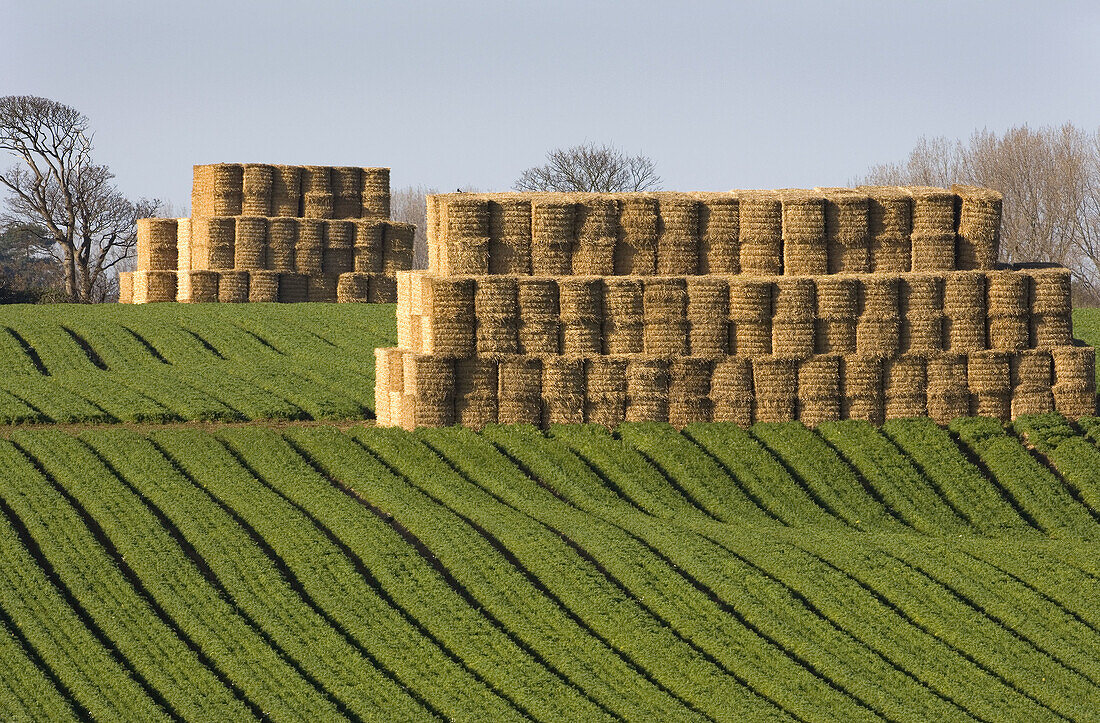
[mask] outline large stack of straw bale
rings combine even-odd
[[[1001,197],[990,190],[956,186],[949,189],[876,187],[690,194],[448,194],[428,197],[429,270],[398,273],[398,347],[377,350],[376,406],[379,424],[407,427],[522,422],[540,425],[577,422],[666,421],[679,427],[697,421],[802,421],[810,425],[849,417],[879,423],[888,418],[928,416],[939,422],[974,413],[1007,420],[1022,414],[1058,411],[1073,418],[1095,411],[1094,351],[1072,340],[1069,272],[1057,266],[998,266]]]
[[[120,274],[120,301],[133,304],[160,301],[201,302],[396,302],[396,273],[412,268],[414,226],[388,220],[390,207],[389,168],[266,165],[262,164],[218,164],[195,166],[192,197],[193,217],[178,219],[142,219],[138,221],[137,272]]]

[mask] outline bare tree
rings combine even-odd
[[[428,258],[426,228],[426,195],[438,193],[436,189],[423,186],[407,186],[392,192],[391,197],[391,216],[394,220],[415,225],[413,268],[423,269],[428,267]]]
[[[920,139],[905,163],[875,165],[860,182],[872,184],[929,185],[948,186],[955,182],[995,188],[1004,195],[1001,241],[1001,260],[1010,263],[1045,261],[1063,264],[1073,271],[1079,294],[1094,298],[1100,297],[1100,130],[1091,133],[1067,124],[1059,127],[1031,128],[1025,125],[998,134],[987,130],[975,132],[966,143],[944,138]]]
[[[654,160],[642,155],[630,156],[614,146],[586,143],[568,148],[554,149],[547,154],[547,163],[542,166],[527,168],[515,183],[515,189],[522,191],[601,192],[645,191],[659,189],[660,181]]]
[[[50,99],[33,96],[7,96],[0,99],[0,148],[13,154],[20,162],[0,175],[0,183],[8,189],[8,211],[3,218],[9,222],[37,224],[44,228],[51,243],[51,253],[61,266],[65,292],[71,301],[86,303],[105,300],[111,293],[115,267],[133,254],[136,238],[136,218],[154,215],[159,204],[156,200],[129,201],[112,182],[113,176],[107,167],[91,161],[92,144],[86,117],[73,108]]]

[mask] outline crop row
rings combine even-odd
[[[1100,705],[1100,609],[1095,605],[1097,423],[1046,416],[1018,419],[1012,431],[983,420],[960,421],[947,431],[923,420],[894,421],[882,429],[847,421],[810,431],[799,425],[693,425],[680,433],[662,424],[626,424],[614,432],[590,425],[424,430],[323,428],[131,431],[14,431],[0,448],[0,706],[34,718],[249,719],[743,719],[1087,719]]]

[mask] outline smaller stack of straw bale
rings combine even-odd
[[[265,164],[216,164],[194,167],[193,207],[196,215],[189,219],[142,219],[138,221],[137,270],[120,281],[128,286],[120,301],[141,304],[154,299],[196,303],[258,301],[395,303],[396,295],[395,274],[412,268],[414,226],[389,220],[389,169],[317,166],[284,166]],[[176,300],[166,298],[166,279],[149,279],[145,274],[175,271]]]

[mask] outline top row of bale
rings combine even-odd
[[[769,190],[738,190],[721,193],[454,193],[428,196],[427,223],[430,268],[434,273],[464,275],[507,274],[546,276],[581,275],[671,275],[744,274],[750,275],[932,272],[994,269],[999,253],[1002,196],[991,189],[955,185],[950,188],[865,186],[861,187]]]
[[[365,218],[388,219],[390,214],[390,168],[313,166],[300,166],[242,163],[222,163],[193,166],[192,215],[205,217],[248,216],[342,219]]]

